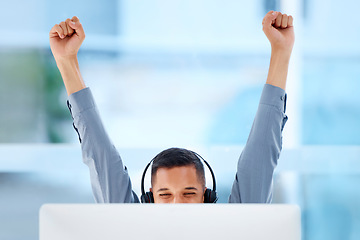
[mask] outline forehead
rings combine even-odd
[[[194,166],[190,165],[191,166],[185,166],[169,168],[159,168],[156,173],[153,180],[153,188],[183,188],[190,187],[201,186],[201,184],[198,178],[197,174],[196,169]]]

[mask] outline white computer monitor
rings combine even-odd
[[[155,240],[170,239],[174,240],[195,239],[217,240],[222,239],[267,240],[301,240],[301,223],[299,207],[294,205],[270,204],[44,204],[40,210],[40,240],[117,240],[121,239],[132,240]]]

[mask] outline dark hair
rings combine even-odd
[[[154,157],[151,172],[151,181],[153,185],[153,180],[159,168],[169,168],[185,166],[191,166],[191,165],[195,167],[198,179],[205,189],[205,174],[203,165],[201,161],[197,155],[193,152],[189,150],[181,148],[170,148],[161,152]]]

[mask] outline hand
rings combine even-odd
[[[295,38],[294,34],[293,21],[293,17],[290,15],[283,14],[279,12],[271,11],[265,15],[262,23],[264,32],[270,42],[273,51],[281,51],[290,54],[292,50]]]
[[[68,95],[81,90],[86,87],[81,75],[77,58],[77,53],[82,43],[85,38],[85,34],[82,26],[78,18],[74,16],[72,19],[68,19],[64,22],[57,24],[51,29],[49,34],[50,42],[50,46],[58,67],[63,79]]]
[[[59,24],[55,24],[53,28],[51,29],[49,34],[51,50],[54,56],[55,60],[67,58],[76,57],[78,51],[82,43],[85,38],[85,34],[82,26],[78,18],[75,16],[71,19],[67,19],[66,21]]]

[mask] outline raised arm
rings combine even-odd
[[[264,17],[263,24],[263,30],[270,42],[272,50],[268,77],[262,93],[257,112],[246,144],[244,149],[239,158],[236,175],[229,200],[230,203],[270,203],[272,200],[272,185],[273,173],[278,161],[282,147],[282,131],[287,120],[285,113],[286,96],[285,91],[288,68],[291,53],[294,42],[293,21],[292,17],[278,12],[271,11]]]
[[[51,30],[49,36],[51,49],[63,79],[69,97],[68,106],[73,118],[73,125],[78,134],[81,145],[83,161],[89,168],[93,193],[97,203],[122,203],[139,202],[138,198],[132,190],[131,182],[126,168],[123,164],[119,154],[109,138],[106,132],[99,115],[93,98],[90,89],[86,87],[81,75],[77,58],[77,54],[80,47],[85,38],[85,34],[82,25],[77,16],[55,25]]]

